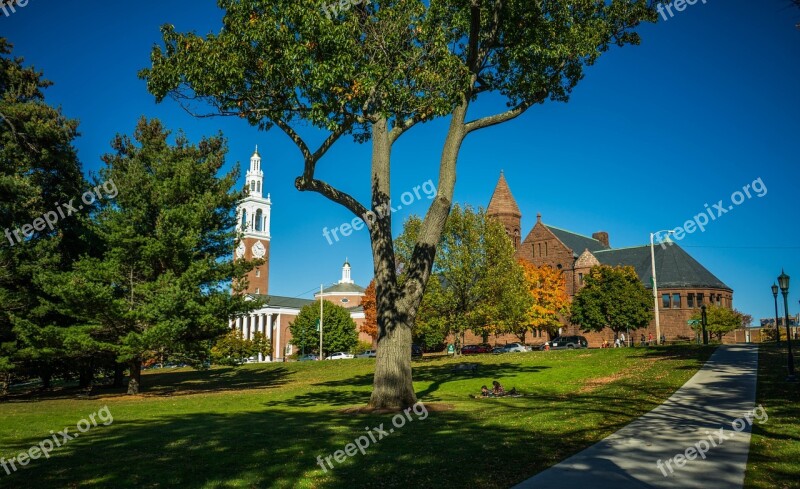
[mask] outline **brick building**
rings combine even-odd
[[[520,239],[521,219],[522,215],[502,172],[487,209],[487,215],[496,218],[502,223],[515,246],[516,256],[538,266],[548,265],[564,273],[568,293],[571,299],[582,286],[584,277],[592,267],[601,264],[613,266],[632,266],[645,287],[652,290],[651,246],[647,245],[613,249],[610,245],[609,233],[602,231],[595,232],[590,237],[545,224],[538,213],[536,223],[524,239]],[[726,285],[676,244],[671,242],[655,248],[656,271],[658,288],[661,332],[669,340],[695,338],[695,333],[686,322],[704,304],[716,304],[732,308],[733,290]],[[562,330],[564,334],[581,334],[587,337],[591,346],[599,346],[605,338],[613,342],[613,332],[607,329],[599,333],[582,333],[576,325],[566,323]],[[638,339],[641,334],[656,336],[654,319],[646,329],[631,331],[632,337]],[[501,337],[499,341],[515,341],[514,337]]]
[[[247,196],[239,203],[237,210],[237,226],[241,238],[234,252],[234,259],[264,259],[264,264],[255,268],[247,276],[248,285],[244,293],[251,299],[259,298],[265,301],[264,306],[247,314],[230,320],[230,327],[242,331],[245,338],[251,339],[256,331],[264,334],[271,340],[273,355],[266,357],[259,356],[258,361],[283,361],[295,352],[289,327],[304,306],[314,302],[320,298],[346,308],[359,329],[365,318],[361,303],[365,289],[351,280],[351,265],[347,259],[343,265],[341,279],[334,285],[314,295],[315,300],[269,295],[270,224],[271,202],[269,194],[263,198],[263,172],[261,168],[261,159],[257,147],[250,160],[250,167],[246,175]],[[373,338],[359,331],[359,340],[373,343]]]

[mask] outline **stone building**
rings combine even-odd
[[[584,278],[592,266],[603,264],[613,266],[632,266],[646,288],[652,290],[652,272],[650,246],[646,245],[624,248],[611,248],[609,233],[602,231],[595,232],[590,237],[545,224],[538,213],[536,223],[524,239],[520,240],[521,219],[522,215],[502,171],[487,209],[487,215],[496,218],[502,223],[515,246],[516,256],[538,266],[548,265],[562,272],[566,280],[567,292],[571,299],[582,286]],[[720,280],[675,243],[670,242],[655,247],[655,255],[660,314],[660,327],[667,340],[695,338],[695,334],[686,321],[704,304],[715,304],[733,308],[733,290]],[[607,329],[599,333],[582,333],[576,325],[566,323],[563,328],[563,334],[580,334],[586,336],[591,346],[599,346],[605,338],[613,342],[613,332]],[[637,340],[643,333],[646,337],[651,333],[656,338],[654,319],[647,328],[630,332]]]

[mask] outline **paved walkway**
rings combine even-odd
[[[665,488],[742,489],[749,449],[751,425],[743,416],[754,409],[757,367],[757,345],[727,345],[719,347],[706,364],[663,404],[605,439],[514,487],[516,488],[603,489]],[[687,448],[706,450],[705,459],[698,457],[677,468],[673,458],[678,454],[693,456]],[[757,409],[754,421],[764,420],[763,410]],[[660,459],[662,469],[656,464]],[[721,443],[720,436],[726,437]]]

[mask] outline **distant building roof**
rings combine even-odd
[[[580,253],[587,249],[592,253],[603,250],[608,250],[609,248],[599,241],[595,239],[569,231],[554,227],[549,225],[545,225],[558,239],[573,251],[575,257],[578,257]]]
[[[265,307],[299,309],[308,304],[315,302],[314,300],[271,295],[255,294],[249,294],[255,297],[265,300]]]
[[[733,291],[726,285],[675,243],[655,246],[655,256],[658,287],[663,288],[715,288]],[[652,288],[652,270],[650,248],[649,244],[637,247],[599,250],[593,253],[601,264],[613,266],[632,266],[641,280],[647,288]]]
[[[323,289],[323,294],[338,293],[364,293],[366,289],[354,283],[338,283],[330,287]]]
[[[500,176],[486,211],[486,214],[490,216],[503,215],[512,215],[518,218],[522,216],[517,204],[511,192],[502,170]]]

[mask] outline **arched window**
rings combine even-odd
[[[260,232],[263,230],[263,224],[262,211],[263,210],[259,209],[256,211],[255,218],[255,231]]]
[[[251,181],[250,184],[250,189],[251,191],[255,191],[255,181]]]
[[[241,223],[241,228],[243,231],[247,229],[247,212],[246,210],[242,210]]]
[[[257,192],[261,192],[261,182],[257,182],[256,185],[257,189],[256,190]]]

